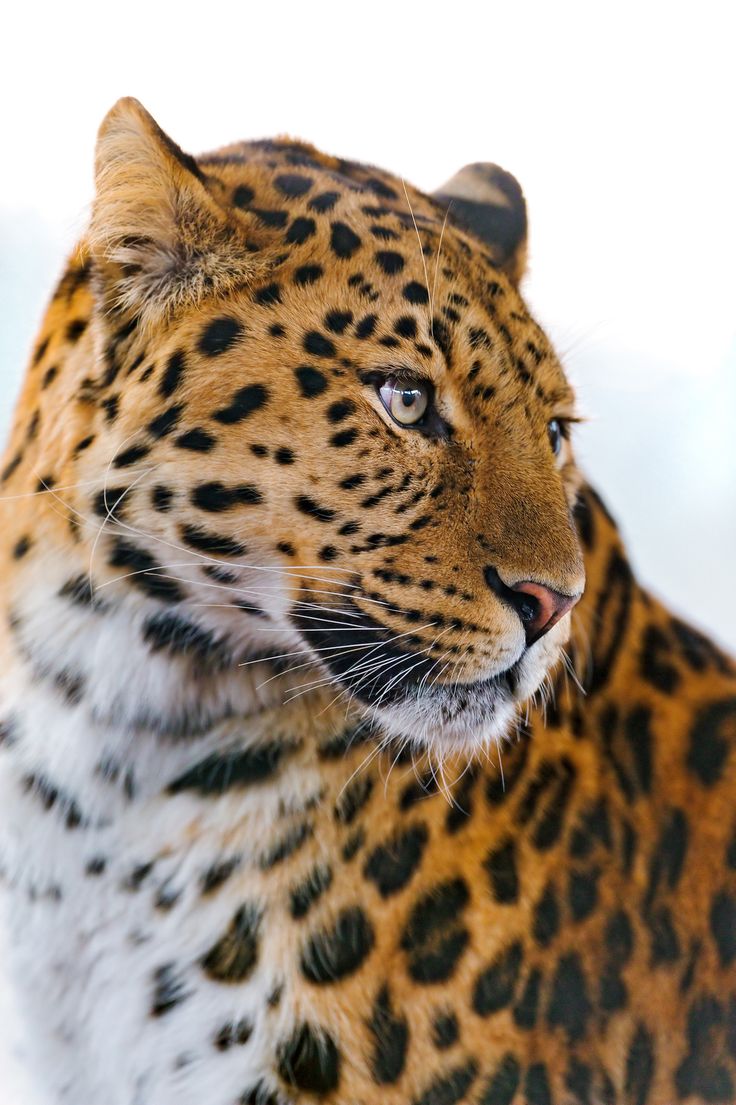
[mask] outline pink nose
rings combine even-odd
[[[550,630],[580,599],[581,594],[571,595],[563,594],[544,585],[531,581],[522,581],[513,585],[511,589],[515,594],[514,604],[525,631],[528,646],[534,643]]]

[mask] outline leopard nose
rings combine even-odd
[[[523,626],[528,647],[545,635],[580,599],[581,593],[571,595],[560,592],[540,583],[526,580],[518,582],[510,586],[504,583],[496,569],[488,566],[484,574],[487,583],[497,596],[514,608]]]

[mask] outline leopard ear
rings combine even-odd
[[[137,100],[125,97],[116,103],[102,123],[98,137],[95,161],[96,191],[89,234],[89,243],[105,311],[137,318],[139,322],[155,324],[208,295],[225,294],[250,279],[259,264],[245,246],[245,227],[215,199],[204,175],[194,158],[186,154],[165,134]]]
[[[435,199],[447,209],[450,221],[472,233],[488,246],[496,265],[506,273],[516,286],[520,281],[526,268],[527,217],[525,200],[520,186],[513,176],[492,163],[474,163],[464,167],[433,194]]]

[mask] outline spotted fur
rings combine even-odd
[[[736,1101],[736,672],[731,661],[639,587],[605,506],[580,477],[567,439],[556,457],[549,425],[574,419],[574,398],[553,350],[520,298],[527,220],[518,184],[495,166],[471,165],[431,197],[384,173],[287,140],[242,143],[196,159],[182,153],[134,101],[120,101],[100,130],[93,220],[56,289],[35,347],[2,470],[3,545],[0,722],[1,868],[8,891],[13,973],[26,1018],[29,1054],[53,1102],[81,1105],[286,1105],[293,1102],[400,1105],[649,1105]],[[426,382],[432,411],[417,429],[395,424],[376,388],[387,377]],[[583,601],[536,640],[517,589],[526,582],[577,598]]]

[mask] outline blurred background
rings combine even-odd
[[[531,307],[556,344],[590,420],[576,437],[582,463],[619,520],[640,576],[682,614],[732,649],[736,648],[736,590],[729,579],[736,559],[736,167],[733,138],[735,96],[731,12],[723,2],[585,4],[454,0],[450,5],[410,2],[217,3],[41,4],[30,0],[4,17],[5,47],[0,79],[5,157],[0,182],[0,437],[4,436],[37,324],[66,254],[85,225],[91,192],[94,134],[105,112],[120,95],[135,94],[185,150],[200,152],[237,139],[290,133],[340,155],[378,164],[432,190],[468,161],[494,160],[515,174],[525,190],[531,216],[530,269],[524,290]],[[35,1105],[12,1054],[0,1055],[0,1100],[5,1105]],[[10,1001],[0,983],[0,1025],[15,1023]]]

